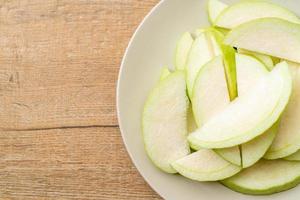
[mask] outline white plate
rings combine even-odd
[[[170,200],[238,200],[255,200],[267,199],[278,200],[280,199],[295,200],[300,198],[300,186],[291,190],[270,196],[249,196],[240,194],[230,190],[218,183],[202,183],[191,181],[178,175],[172,175],[166,174],[158,170],[149,160],[145,152],[141,135],[141,115],[144,103],[147,96],[157,80],[158,80],[161,67],[165,65],[173,66],[173,57],[176,41],[184,31],[192,31],[197,28],[209,26],[206,10],[206,0],[164,0],[157,5],[147,16],[143,21],[132,38],[123,59],[122,65],[120,71],[117,92],[117,99],[118,117],[123,139],[129,153],[135,165],[141,174],[153,189],[164,198]],[[294,11],[300,16],[300,5],[298,0],[275,0],[273,1],[285,6]],[[237,2],[234,0],[223,0],[228,3]]]

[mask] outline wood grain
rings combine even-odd
[[[0,99],[0,184],[0,199],[126,199],[160,199],[158,195],[153,192],[140,176],[132,164],[123,145],[118,128],[115,104],[115,89],[119,67],[123,53],[134,30],[142,19],[159,0],[140,1],[136,0],[0,0]]]
[[[0,196],[4,198],[31,199],[52,198],[67,199],[158,199],[157,195],[147,188],[145,183],[131,163],[124,148],[118,128],[80,128],[78,129],[57,129],[40,131],[6,132],[0,133]]]
[[[1,96],[6,98],[0,102],[0,127],[8,129],[22,129],[72,126],[117,125],[115,105],[115,88],[120,61],[129,39],[137,25],[149,10],[158,1],[118,0],[82,0],[78,1],[68,0],[63,1],[55,0],[14,0],[1,2],[0,19],[1,24],[0,49],[0,82]]]

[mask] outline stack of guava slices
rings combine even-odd
[[[260,195],[270,194],[290,189],[300,183],[300,19],[292,12],[285,8],[267,1],[257,0],[246,0],[230,5],[224,3],[218,0],[208,0],[208,15],[212,26],[199,28],[191,32],[183,33],[177,44],[175,52],[174,70],[163,68],[158,82],[149,95],[144,107],[142,118],[142,130],[146,152],[154,164],[160,169],[167,173],[178,173],[185,177],[197,181],[218,181],[235,191],[247,194]]]

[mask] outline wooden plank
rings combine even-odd
[[[60,129],[36,131],[32,131],[4,132],[0,133],[0,198],[17,199],[122,199],[160,199],[146,184],[133,166],[124,148],[118,128],[83,128],[78,129]]]
[[[159,0],[141,1],[135,0],[16,0],[0,0],[0,24],[1,28],[0,47],[0,129],[42,129],[33,131],[8,131],[0,132],[0,199],[134,199],[160,199],[147,185],[131,163],[123,146],[118,128],[106,128],[97,126],[116,126],[115,91],[117,76],[122,55],[133,32],[138,24],[146,14]],[[90,126],[90,128],[66,128]]]
[[[104,125],[103,123],[113,117],[111,105],[107,105],[104,101],[108,102],[113,99],[105,99],[108,98],[105,93],[99,92],[99,88],[103,85],[79,85],[81,86],[71,85],[73,86],[56,87],[27,90],[23,90],[6,96],[2,96],[0,105],[2,104],[0,115],[0,128],[5,130],[30,129],[40,129],[58,127],[76,127],[85,126]],[[111,94],[106,94],[110,96],[114,96]],[[108,125],[112,125],[109,122]]]
[[[4,101],[0,100],[0,128],[16,129],[65,127],[63,126],[117,125],[115,102],[115,91],[117,76],[122,55],[135,28],[143,17],[158,0],[143,1],[133,0],[82,0],[78,1],[66,0],[16,0],[8,1],[2,0],[0,3],[1,7],[0,18],[1,33],[0,38],[0,83],[1,97],[5,97]]]

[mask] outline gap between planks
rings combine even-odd
[[[6,131],[10,132],[15,131],[37,131],[48,130],[65,129],[74,129],[79,128],[83,129],[88,128],[119,128],[119,125],[90,125],[86,126],[66,126],[54,127],[40,128],[36,128],[20,129],[2,129],[2,131]]]

